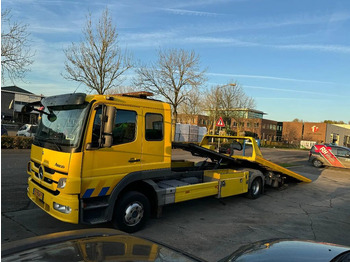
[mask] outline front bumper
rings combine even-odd
[[[28,179],[28,185],[27,194],[30,199],[38,206],[43,210],[52,216],[62,221],[77,224],[79,221],[79,202],[78,195],[69,195],[63,194],[55,195],[34,183],[30,176]],[[63,213],[58,211],[53,208],[53,204],[54,202],[64,206],[68,206],[71,208],[71,212],[69,214]],[[39,197],[38,194],[34,194],[34,191],[39,191]]]

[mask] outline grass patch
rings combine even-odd
[[[295,166],[297,165],[290,163],[278,163],[276,161],[276,165],[277,164],[280,166],[285,167],[283,168],[287,168]]]

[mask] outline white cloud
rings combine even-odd
[[[319,96],[330,97],[342,97],[340,98],[344,97],[341,95],[329,93],[320,93],[318,90],[317,92],[313,91],[308,91],[295,89],[283,88],[278,88],[266,87],[256,86],[244,85],[244,88],[248,88],[264,90],[273,91],[283,92],[296,93],[306,94],[315,96],[315,95]],[[297,97],[293,99],[300,99],[300,97]],[[316,99],[316,98],[314,98],[312,99]]]
[[[323,45],[305,44],[293,44],[289,45],[271,45],[270,47],[282,49],[299,50],[309,50],[313,51],[330,52],[341,53],[350,54],[350,46],[338,45]]]
[[[160,9],[170,13],[178,15],[185,15],[198,16],[215,17],[220,15],[221,14],[208,12],[197,11],[181,9],[167,8],[162,8]]]
[[[206,74],[208,75],[217,76],[229,77],[233,78],[237,77],[246,78],[263,79],[276,80],[286,81],[299,82],[312,83],[331,84],[336,84],[333,82],[324,81],[314,80],[299,79],[291,78],[280,77],[270,76],[256,75],[238,74],[232,74],[216,73],[212,73],[210,72]]]

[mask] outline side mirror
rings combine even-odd
[[[113,135],[112,130],[113,132],[114,121],[116,113],[116,108],[112,106],[107,106],[106,109],[106,111],[103,123],[103,134],[104,140],[103,147],[111,147],[113,143]]]
[[[50,122],[52,122],[56,121],[57,117],[54,113],[50,112],[51,113],[47,115],[49,116],[47,117]]]

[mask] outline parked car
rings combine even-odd
[[[350,148],[335,145],[327,144],[322,144],[318,145],[314,145],[311,149],[309,153],[309,161],[316,167],[330,166],[346,168],[350,168]]]
[[[280,261],[289,262],[300,261],[323,261],[342,262],[349,261],[350,257],[350,248],[348,247],[329,243],[290,239],[275,239],[271,240],[259,241],[242,247],[226,258],[224,258],[218,262],[249,261],[269,262]]]
[[[139,238],[114,229],[89,229],[60,232],[16,241],[2,244],[1,249],[1,261],[131,261],[171,261],[194,262],[204,262],[203,260],[179,250],[174,249],[147,239]]]
[[[17,132],[16,136],[23,136],[30,137],[34,137],[37,129],[37,125],[27,124],[26,124],[22,126]]]
[[[1,261],[103,261],[160,261],[204,262],[204,260],[195,256],[152,240],[136,237],[117,230],[104,228],[94,228],[61,232],[19,240],[13,242],[3,243],[1,247]],[[305,241],[290,239],[275,239],[271,240],[259,241],[242,247],[230,255],[218,261],[222,262],[245,261],[267,261],[271,262],[276,261],[327,261],[341,262],[349,261],[350,257],[350,248],[346,246],[342,246],[334,244]]]
[[[2,124],[1,127],[1,136],[6,135],[4,136],[8,136],[8,132],[5,126],[5,125]]]

